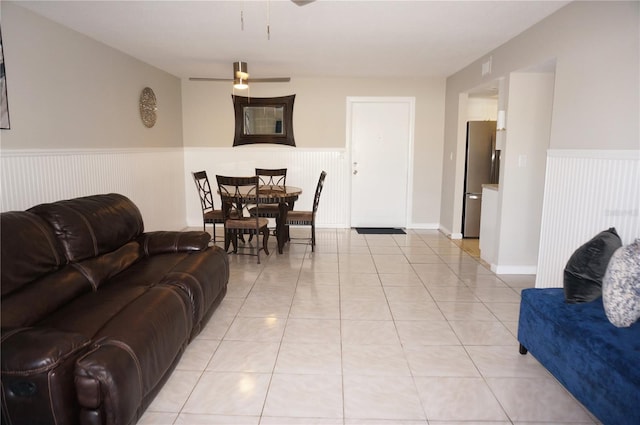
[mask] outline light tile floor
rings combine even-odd
[[[288,244],[283,255],[276,254],[275,240],[270,241],[271,253],[257,266],[255,257],[230,255],[231,273],[227,295],[197,339],[191,343],[171,377],[141,419],[138,424],[355,425],[485,425],[598,424],[531,355],[520,356],[516,339],[520,289],[533,286],[534,276],[495,276],[477,259],[477,251],[453,242],[436,231],[408,231],[407,235],[360,235],[349,229],[319,229],[315,254],[308,245]],[[308,235],[308,229],[292,229],[292,236]]]

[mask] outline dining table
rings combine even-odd
[[[301,188],[292,186],[270,185],[259,185],[257,196],[255,192],[235,194],[229,194],[221,195],[225,200],[236,203],[238,205],[249,205],[258,202],[261,204],[278,204],[279,208],[279,216],[276,220],[276,236],[278,248],[278,253],[282,255],[284,246],[289,240],[289,229],[287,224],[287,212],[293,209],[295,201],[297,200],[302,192]]]

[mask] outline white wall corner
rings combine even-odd
[[[451,239],[454,240],[462,239],[462,233],[452,233],[451,230],[450,230],[445,227],[441,225],[440,225],[439,229],[441,233],[442,233]]]

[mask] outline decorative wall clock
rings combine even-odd
[[[148,87],[145,87],[142,92],[140,96],[139,106],[140,110],[141,118],[144,125],[149,128],[153,127],[155,125],[157,117],[156,113],[157,109],[157,104],[156,97],[152,89]]]

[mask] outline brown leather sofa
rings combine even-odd
[[[2,423],[7,425],[26,424],[135,424],[171,374],[187,345],[201,330],[226,292],[229,274],[227,253],[216,247],[209,247],[210,234],[202,232],[144,232],[142,217],[137,207],[126,197],[115,193],[73,199],[35,206],[27,211],[1,213],[0,218],[1,254],[1,347]]]

